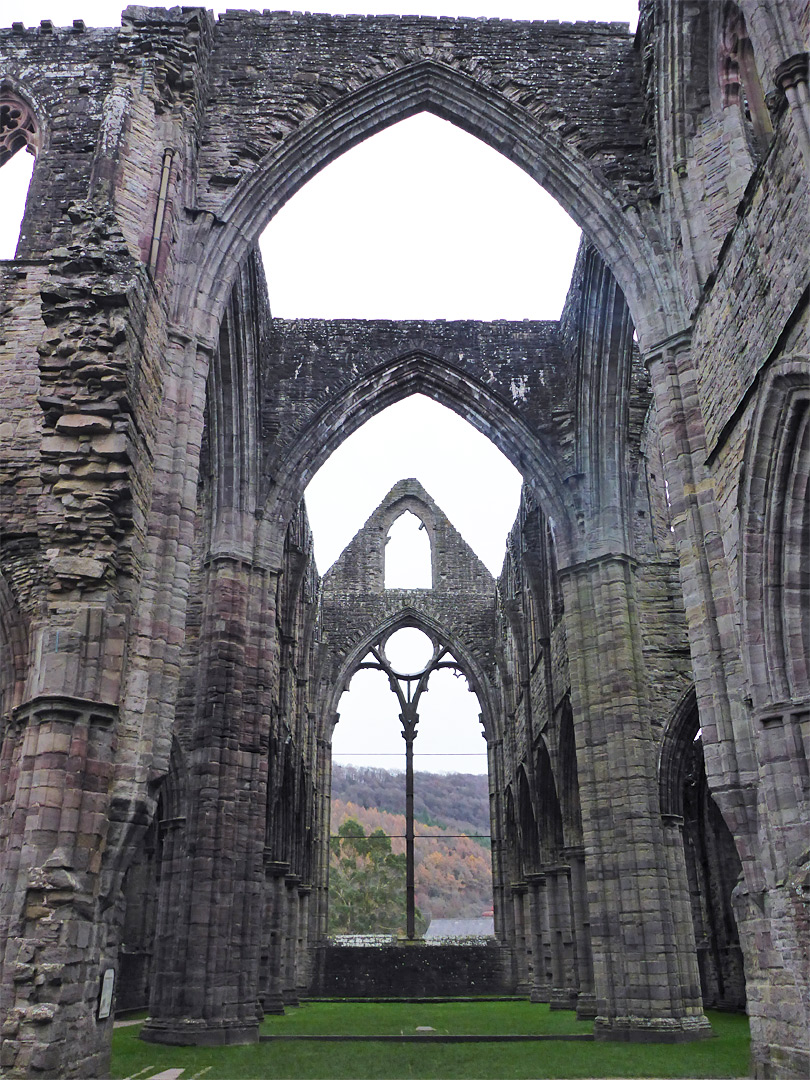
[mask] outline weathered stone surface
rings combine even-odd
[[[261,1010],[278,1011],[305,993],[326,928],[329,741],[337,679],[367,634],[407,613],[457,638],[484,699],[491,768],[496,926],[514,988],[596,1020],[600,1038],[680,1040],[705,1035],[700,996],[729,1006],[747,999],[757,1077],[808,1075],[807,739],[810,714],[807,479],[810,469],[808,4],[800,0],[719,4],[642,0],[637,35],[618,25],[232,12],[128,7],[118,28],[0,28],[0,162],[28,148],[38,156],[16,259],[0,265],[0,991],[3,1007],[0,1067],[9,1076],[105,1076],[111,1024],[94,1018],[101,977],[110,966],[133,980],[132,1001],[150,993],[150,1036],[158,1041],[225,1043],[255,1039]],[[318,169],[368,135],[426,108],[491,144],[545,186],[583,227],[586,236],[560,323],[274,321],[255,243],[269,217]],[[378,574],[387,502],[321,583],[301,497],[310,475],[352,429],[396,399],[425,392],[468,418],[520,467],[527,484],[500,578],[493,583],[435,507],[417,492],[442,570],[430,591],[386,593]],[[746,967],[743,990],[732,910]]]

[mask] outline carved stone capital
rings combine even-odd
[[[792,55],[778,65],[775,72],[775,81],[785,93],[799,84],[808,82],[808,52],[803,52]]]

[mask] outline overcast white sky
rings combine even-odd
[[[273,314],[280,317],[306,317],[494,319],[558,318],[579,240],[579,231],[549,196],[508,160],[447,122],[423,113],[374,136],[317,174],[276,216],[261,238]],[[394,483],[404,477],[417,477],[494,574],[500,571],[506,535],[516,515],[521,478],[489,441],[441,405],[416,396],[386,410],[345,441],[313,479],[306,493],[320,571],[324,572]],[[344,4],[325,1],[301,9],[340,13],[496,16],[500,18],[619,21],[636,25],[637,0],[365,0]],[[476,701],[448,674],[449,690],[441,690],[436,675],[425,701],[421,751],[482,753]],[[103,0],[0,0],[0,26],[19,20],[32,27],[45,17],[62,26],[79,17],[91,26],[119,26],[122,4]],[[0,171],[0,258],[12,258],[31,158],[20,153]],[[372,694],[344,696],[334,752],[371,748],[368,716],[384,716],[391,703]],[[422,764],[435,770],[486,771],[486,758],[439,758]],[[380,726],[379,753],[403,752],[394,708],[391,722]],[[216,14],[240,4],[207,4]]]

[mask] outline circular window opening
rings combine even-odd
[[[433,656],[434,646],[430,638],[422,631],[413,627],[406,627],[394,632],[386,641],[384,647],[385,656],[396,671],[402,674],[414,674],[422,671],[430,662]]]

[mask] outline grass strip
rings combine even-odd
[[[111,1077],[118,1080],[140,1073],[143,1078],[168,1068],[184,1068],[182,1080],[581,1080],[581,1078],[660,1078],[664,1079],[746,1077],[749,1065],[749,1035],[747,1017],[726,1013],[708,1012],[716,1038],[682,1045],[565,1041],[442,1044],[427,1037],[423,1042],[387,1044],[354,1041],[339,1044],[333,1042],[290,1041],[221,1048],[171,1047],[146,1043],[138,1038],[139,1027],[115,1030]],[[484,1034],[497,1021],[504,1035],[525,1024],[525,1009],[535,1015],[535,1030],[564,1023],[573,1024],[578,1034],[588,1025],[577,1023],[572,1013],[552,1013],[543,1005],[499,1003],[467,1006],[479,1010],[477,1031],[471,1034]],[[292,1011],[286,1017],[271,1017],[262,1026],[287,1021],[290,1027],[315,1025],[322,1005],[313,1003]],[[406,1021],[402,1013],[385,1021],[379,1010],[398,1006],[344,1006],[367,1011],[370,1024],[379,1028]],[[341,1026],[354,1025],[354,1034],[369,1034],[362,1010],[340,1020]],[[444,1022],[456,1028],[473,1022],[471,1014],[454,1017],[449,1012]],[[508,1016],[492,1017],[494,1004],[516,1010],[511,1022]],[[341,1018],[332,1014],[322,1017],[322,1032]],[[437,1027],[420,1013],[419,1023]]]

